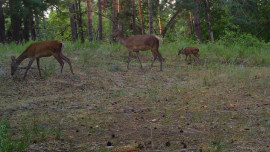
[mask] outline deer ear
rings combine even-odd
[[[11,60],[14,61],[16,60],[15,56],[11,56]]]

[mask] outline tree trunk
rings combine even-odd
[[[158,18],[159,26],[159,33],[162,34],[162,27],[161,14],[160,16],[161,12],[161,8],[159,3],[158,2],[159,6]]]
[[[153,34],[153,26],[152,13],[152,0],[148,0],[148,4],[149,18],[149,34]]]
[[[162,35],[164,38],[167,31],[173,23],[178,15],[181,11],[179,8],[177,11],[172,17],[163,30],[161,35]]]
[[[21,19],[18,12],[17,13],[18,9],[18,8],[16,0],[10,0],[9,3],[9,4],[11,11],[11,17],[10,15],[11,21],[11,29],[12,37],[16,44],[18,44],[19,43],[21,39],[20,39],[21,23]]]
[[[206,17],[206,21],[208,25],[209,37],[212,43],[213,42],[214,42],[213,30],[212,29],[211,18],[210,11],[209,0],[204,0],[205,10]]]
[[[36,36],[39,41],[41,41],[40,31],[39,26],[40,24],[39,19],[37,15],[35,15],[35,23],[36,27],[35,28]]]
[[[113,25],[112,32],[114,32],[117,28],[118,24],[117,19],[117,10],[118,12],[117,5],[118,5],[116,0],[113,0],[112,7],[113,21]],[[116,42],[116,38],[114,36],[113,41],[114,42]]]
[[[74,43],[76,41],[78,36],[77,33],[77,28],[75,18],[74,12],[75,14],[75,7],[73,3],[72,5],[69,9],[70,15],[70,25],[71,27],[72,39]]]
[[[202,42],[201,28],[200,21],[199,6],[199,2],[198,0],[194,0],[195,5],[196,5],[194,9],[195,24],[195,31],[197,39],[200,41],[201,44]]]
[[[103,38],[103,34],[102,31],[103,33],[102,26],[102,13],[101,15],[102,11],[101,4],[101,0],[98,0],[98,13],[99,11],[98,20],[98,24],[99,36],[99,40],[102,40]]]
[[[142,34],[145,34],[144,22],[143,17],[143,13],[141,5],[141,1],[139,0],[137,0],[139,8],[140,17],[141,23]]]
[[[30,14],[30,19],[29,23],[30,21],[30,26],[31,36],[32,40],[34,40],[35,42],[36,38],[36,33],[34,25],[35,26],[34,22],[35,24],[34,19],[33,12],[31,9]]]
[[[117,10],[119,14],[121,9],[121,4],[120,0],[118,0],[117,4],[118,3],[117,7],[118,5],[118,9]]]
[[[46,41],[47,40],[48,40],[47,28],[45,15],[43,15],[43,35]]]
[[[88,23],[88,30],[89,42],[93,41],[92,28],[92,14],[91,10],[92,12],[91,7],[91,0],[87,0],[87,9]]]
[[[132,20],[133,18],[133,35],[136,35],[136,11],[135,0],[131,0],[133,13]]]
[[[25,16],[24,19],[24,23],[23,21],[24,25],[24,32],[23,33],[25,42],[28,42],[30,37],[29,32],[30,28],[29,27],[30,25],[28,16]]]
[[[78,7],[78,23],[80,31],[79,29],[81,41],[81,43],[84,43],[84,34],[83,36],[84,31],[83,33],[82,19],[81,4],[81,0],[78,0],[78,5],[77,3]]]
[[[192,14],[189,10],[188,12],[188,23],[189,31],[189,35],[192,35],[193,33],[193,29],[192,24],[193,26],[192,15]]]
[[[3,12],[2,3],[4,3],[0,1],[0,24],[1,22],[0,27],[0,43],[5,43],[5,20]]]

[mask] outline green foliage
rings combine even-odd
[[[23,138],[12,138],[12,136],[10,132],[10,126],[7,120],[3,119],[4,120],[0,120],[0,151],[7,152],[18,151],[22,151],[26,148],[26,144]]]
[[[28,146],[34,142],[41,141],[45,140],[48,136],[50,134],[54,135],[56,140],[59,140],[61,137],[62,128],[46,128],[46,129],[42,127],[37,123],[35,119],[34,119],[32,123],[28,124],[27,123],[22,126],[22,130],[23,131],[15,133],[18,135],[16,137],[12,136],[12,133],[10,125],[7,119],[0,119],[0,152],[9,152],[18,151],[16,152],[24,151],[27,147]]]

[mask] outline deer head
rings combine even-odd
[[[15,57],[16,56],[11,56],[11,62],[12,60],[11,67],[11,75],[15,75],[14,74],[18,67],[18,65],[16,61],[17,61]]]
[[[114,38],[121,35],[122,34],[122,30],[121,29],[118,29],[114,30],[114,31],[111,36]]]
[[[183,47],[182,49],[178,49],[178,55],[182,54],[183,52]]]
[[[111,36],[114,38],[118,36],[122,36],[123,35],[122,32],[122,28],[123,30],[122,25],[119,25],[121,26],[117,29],[115,29]]]

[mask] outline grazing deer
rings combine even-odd
[[[188,56],[190,59],[190,64],[191,62],[191,54],[193,54],[198,60],[199,56],[199,49],[196,47],[186,47],[184,50],[183,48],[181,49],[182,50],[178,49],[178,55],[183,54],[186,56],[186,60],[185,58],[186,61]]]
[[[36,59],[37,63],[37,65],[39,72],[40,77],[41,75],[41,74],[39,62],[41,57],[47,57],[54,56],[56,60],[60,63],[61,69],[61,74],[62,72],[65,60],[68,64],[69,64],[72,75],[73,73],[74,75],[70,59],[64,56],[62,52],[63,48],[63,43],[56,40],[52,40],[48,41],[45,41],[33,43],[16,59],[15,56],[11,56],[12,63],[11,66],[11,75],[14,75],[15,72],[18,68],[22,61],[28,58],[30,59],[23,78],[24,80],[27,74],[27,73],[35,59]]]
[[[118,29],[114,31],[111,36],[113,37],[117,37],[118,35],[121,44],[125,46],[128,49],[129,53],[127,69],[129,69],[129,65],[131,60],[132,54],[132,52],[136,52],[138,58],[140,62],[141,68],[142,70],[142,66],[141,57],[139,53],[141,51],[151,50],[154,58],[152,62],[151,67],[152,67],[156,59],[158,58],[160,62],[160,69],[162,72],[162,62],[165,60],[159,52],[159,50],[158,52],[159,46],[162,41],[162,39],[156,36],[152,35],[139,35],[127,37],[124,37],[123,32],[122,34],[122,29]]]

